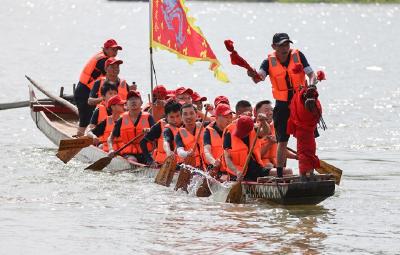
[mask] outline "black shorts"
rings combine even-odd
[[[277,142],[287,142],[289,139],[290,135],[287,134],[287,124],[290,114],[289,103],[285,101],[280,101],[276,100],[276,102],[275,106],[273,110],[273,117],[275,132]]]
[[[260,177],[264,177],[269,175],[270,169],[268,169],[264,168],[257,163],[254,159],[251,159],[249,163],[248,168],[246,174],[243,179],[246,181],[257,181],[257,178]],[[233,175],[229,174],[230,180],[231,181],[236,181],[237,179],[237,177]]]
[[[257,181],[257,178],[260,177],[264,177],[269,175],[270,170],[268,169],[266,169],[261,166],[255,161],[252,158],[249,163],[247,172],[245,177],[244,178],[245,181]]]
[[[79,115],[79,126],[82,127],[86,127],[89,125],[91,117],[95,108],[94,106],[89,106],[88,104],[88,100],[90,92],[90,89],[85,85],[79,82],[75,91],[74,96],[75,101],[78,109]]]

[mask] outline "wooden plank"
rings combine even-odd
[[[66,100],[49,92],[42,87],[29,77],[30,76],[25,75],[25,76],[31,83],[34,86],[40,91],[44,94],[50,98],[51,98],[68,108],[77,116],[79,116],[78,110],[77,107],[72,104]]]

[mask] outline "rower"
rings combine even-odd
[[[194,167],[202,168],[201,150],[202,146],[202,139],[200,139],[197,142],[196,139],[200,132],[202,123],[196,121],[197,116],[195,106],[191,104],[184,104],[181,109],[181,115],[183,123],[183,127],[179,128],[178,132],[175,137],[175,141],[177,148],[177,155],[185,161],[189,157],[195,156],[195,163]],[[198,144],[194,147],[196,142]]]
[[[181,126],[182,122],[180,113],[181,105],[175,101],[169,101],[164,107],[166,115],[166,118],[161,119],[154,125],[151,128],[140,143],[141,148],[145,159],[146,165],[151,165],[155,162],[160,165],[162,165],[167,157],[173,154],[173,152],[175,145],[173,142],[173,138],[176,134],[179,127]],[[163,134],[166,129],[170,130],[172,137],[172,142],[170,138],[166,145]],[[154,150],[152,154],[149,152],[147,144],[157,142],[157,146]]]
[[[192,104],[192,98],[193,90],[189,88],[181,87],[179,87],[179,88],[175,90],[174,94],[177,101],[183,105],[184,104]]]
[[[120,119],[116,123],[112,132],[112,133],[108,139],[109,148],[113,147],[114,139],[121,138],[122,144],[126,145],[129,141],[143,133],[149,132],[150,127],[154,125],[154,120],[150,114],[146,112],[142,112],[141,107],[143,103],[141,96],[139,91],[130,90],[127,96],[127,112],[123,113]],[[140,138],[137,142],[133,143],[120,152],[128,161],[144,163],[144,159],[140,145]],[[114,151],[110,150],[109,155],[111,158],[115,155]]]
[[[196,106],[197,110],[201,112],[203,109],[203,102],[207,101],[207,97],[203,97],[198,94],[200,93],[195,92],[194,91],[192,95],[191,98],[192,96],[192,101],[195,106]]]
[[[223,131],[228,125],[232,123],[233,117],[233,112],[228,104],[220,103],[216,108],[214,113],[216,120],[210,123],[206,128],[204,132],[203,140],[204,144],[204,160],[207,168],[212,170],[211,174],[215,175],[219,178],[224,174],[226,174],[226,170],[221,164],[222,159],[224,151],[222,141]]]
[[[228,105],[230,105],[229,99],[225,96],[221,95],[222,96],[217,96],[214,100],[214,106],[215,108],[219,105],[217,104],[224,103]]]
[[[89,130],[92,129],[102,121],[107,118],[107,116],[111,115],[111,112],[109,108],[107,108],[107,103],[110,98],[118,94],[118,92],[117,88],[113,85],[109,84],[106,84],[102,87],[101,92],[102,98],[104,98],[104,100],[96,106],[96,109],[95,109],[91,118],[90,125],[88,126]]]
[[[105,119],[101,121],[92,129],[87,132],[87,136],[93,138],[94,145],[99,145],[105,152],[109,151],[107,140],[112,131],[114,127],[115,122],[119,119],[121,114],[124,112],[124,108],[125,100],[122,100],[119,95],[115,95],[108,100],[107,104],[107,108],[111,111],[111,115],[106,117]],[[117,150],[121,145],[119,141],[114,141],[113,146],[113,150]]]
[[[232,179],[240,178],[243,173],[243,167],[245,164],[249,149],[253,143],[254,139],[256,139],[256,133],[253,119],[249,116],[243,115],[235,122],[234,122],[225,129],[223,138],[224,156],[226,170]],[[248,170],[243,180],[256,181],[258,177],[263,177],[270,174],[270,169],[262,167],[260,142],[257,140],[248,165]],[[260,127],[259,138],[264,136],[269,130],[265,116],[260,115]]]
[[[241,115],[246,115],[252,117],[253,115],[253,110],[252,106],[250,102],[246,100],[241,100],[239,101],[238,101],[235,107],[236,114],[237,118]]]
[[[165,113],[164,111],[164,107],[166,103],[167,97],[167,91],[164,85],[158,85],[153,89],[152,94],[152,102],[147,103],[143,110],[149,112],[151,112],[155,121],[157,121],[164,117]]]
[[[124,62],[115,58],[110,58],[106,60],[105,64],[106,76],[99,79],[95,82],[89,96],[88,100],[88,104],[92,106],[100,103],[104,100],[101,94],[102,87],[108,84],[114,85],[118,91],[118,95],[124,100],[126,100],[129,91],[129,87],[124,79],[120,79],[118,76],[120,71],[119,65]]]
[[[118,45],[114,39],[110,39],[105,42],[103,46],[102,51],[93,56],[86,64],[80,76],[79,82],[74,93],[74,99],[76,103],[79,113],[79,125],[76,136],[80,136],[84,135],[86,128],[90,121],[94,107],[89,106],[87,100],[88,102],[89,95],[94,83],[98,78],[103,77],[106,73],[104,68],[105,62],[108,58],[112,57],[116,57],[118,50],[122,50],[122,47]]]

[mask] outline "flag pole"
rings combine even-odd
[[[151,104],[153,101],[153,97],[152,93],[153,89],[153,57],[152,38],[152,34],[153,30],[152,25],[152,0],[149,0],[149,38],[150,39],[149,42],[150,60],[150,79],[151,89],[150,93],[151,97]]]

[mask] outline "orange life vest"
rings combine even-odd
[[[80,75],[79,82],[85,85],[91,90],[95,81],[99,78],[103,77],[102,71],[96,68],[97,62],[103,59],[108,59],[109,57],[105,55],[103,51],[101,51],[95,55],[87,62]],[[100,73],[101,74],[97,77],[93,77],[93,72],[96,71]]]
[[[165,129],[168,128],[172,131],[174,138],[178,132],[178,128],[172,125],[168,124],[165,120],[166,119],[160,119],[159,122],[161,126],[161,135],[159,139],[157,141],[157,147],[153,152],[153,157],[156,162],[160,164],[163,164],[167,156],[166,152],[165,152],[163,144],[164,144],[164,139],[163,134]],[[183,159],[177,156],[176,155],[176,159],[178,163],[182,163]],[[174,141],[173,142],[174,147],[176,147],[176,145]]]
[[[97,123],[100,123],[101,122],[108,117],[108,114],[106,106],[105,107],[104,103],[101,103],[97,105],[98,112],[98,116]]]
[[[110,151],[109,150],[109,147],[107,141],[108,138],[112,132],[114,127],[115,123],[112,117],[113,116],[107,116],[106,119],[106,124],[105,129],[103,135],[99,137],[99,138],[103,145],[102,149],[106,152]],[[121,139],[119,138],[114,138],[113,143],[113,150],[116,150],[121,147]]]
[[[118,90],[118,94],[121,98],[123,100],[127,100],[127,95],[128,93],[126,80],[120,79],[119,82],[119,84],[117,88]],[[98,97],[101,97],[101,90],[106,80],[106,77],[102,77],[101,79],[100,77],[100,84],[98,92]]]
[[[289,64],[287,68],[282,65],[277,58],[274,52],[268,55],[269,67],[268,71],[270,79],[272,86],[272,91],[273,97],[277,100],[284,101],[288,101],[288,90],[293,88],[294,92],[298,91],[300,87],[306,85],[305,73],[303,69],[298,73],[294,73],[293,70],[297,64],[301,64],[299,52],[297,49],[292,49],[290,53],[290,59]],[[286,83],[286,76],[288,74],[291,85]]]
[[[222,161],[224,151],[223,148],[223,140],[221,136],[219,134],[213,127],[213,126],[215,122],[212,122],[205,128],[210,131],[211,153],[214,159]],[[223,164],[221,164],[220,171],[225,171],[225,168]],[[207,160],[205,156],[203,156],[204,159],[206,164],[210,164]]]
[[[201,127],[200,123],[196,123],[196,130],[195,135],[192,134],[187,130],[183,127],[178,129],[178,133],[179,133],[182,139],[182,141],[184,145],[184,149],[187,151],[193,148],[194,145],[197,137],[201,128]],[[195,151],[196,167],[201,168],[202,168],[202,160],[201,156],[203,152],[203,140],[199,139],[198,143],[195,149]],[[199,135],[202,136],[202,134]]]
[[[150,128],[150,125],[148,121],[149,115],[149,113],[143,112],[141,112],[141,115],[139,121],[138,120],[136,127],[129,116],[129,112],[126,112],[121,115],[122,120],[120,132],[120,135],[122,143],[125,144],[127,143],[135,137],[140,134],[141,134],[144,128]],[[142,151],[140,147],[140,143],[141,139],[138,139],[138,140],[127,147],[121,152],[122,155],[129,154],[138,154],[142,153]],[[151,147],[149,144],[149,151],[151,151]]]
[[[274,143],[270,148],[265,154],[261,156],[263,162],[263,166],[265,166],[269,163],[273,164],[275,167],[277,164],[277,143]],[[261,149],[263,146],[267,146],[268,143],[270,143],[270,141],[266,139],[261,139],[260,144],[261,142]],[[271,135],[271,136],[275,136],[275,131],[274,126],[272,121],[270,125]]]
[[[230,131],[231,141],[231,149],[228,149],[228,152],[231,158],[232,162],[238,170],[242,172],[248,154],[249,148],[240,138],[236,137],[233,133],[235,125],[231,125],[227,127],[226,132]],[[263,163],[261,159],[261,143],[258,139],[253,150],[253,155],[256,161],[262,166]],[[249,136],[250,147],[256,137],[256,132],[252,129]],[[235,172],[226,165],[226,171],[230,174],[236,176]],[[223,163],[226,164],[226,162]]]

